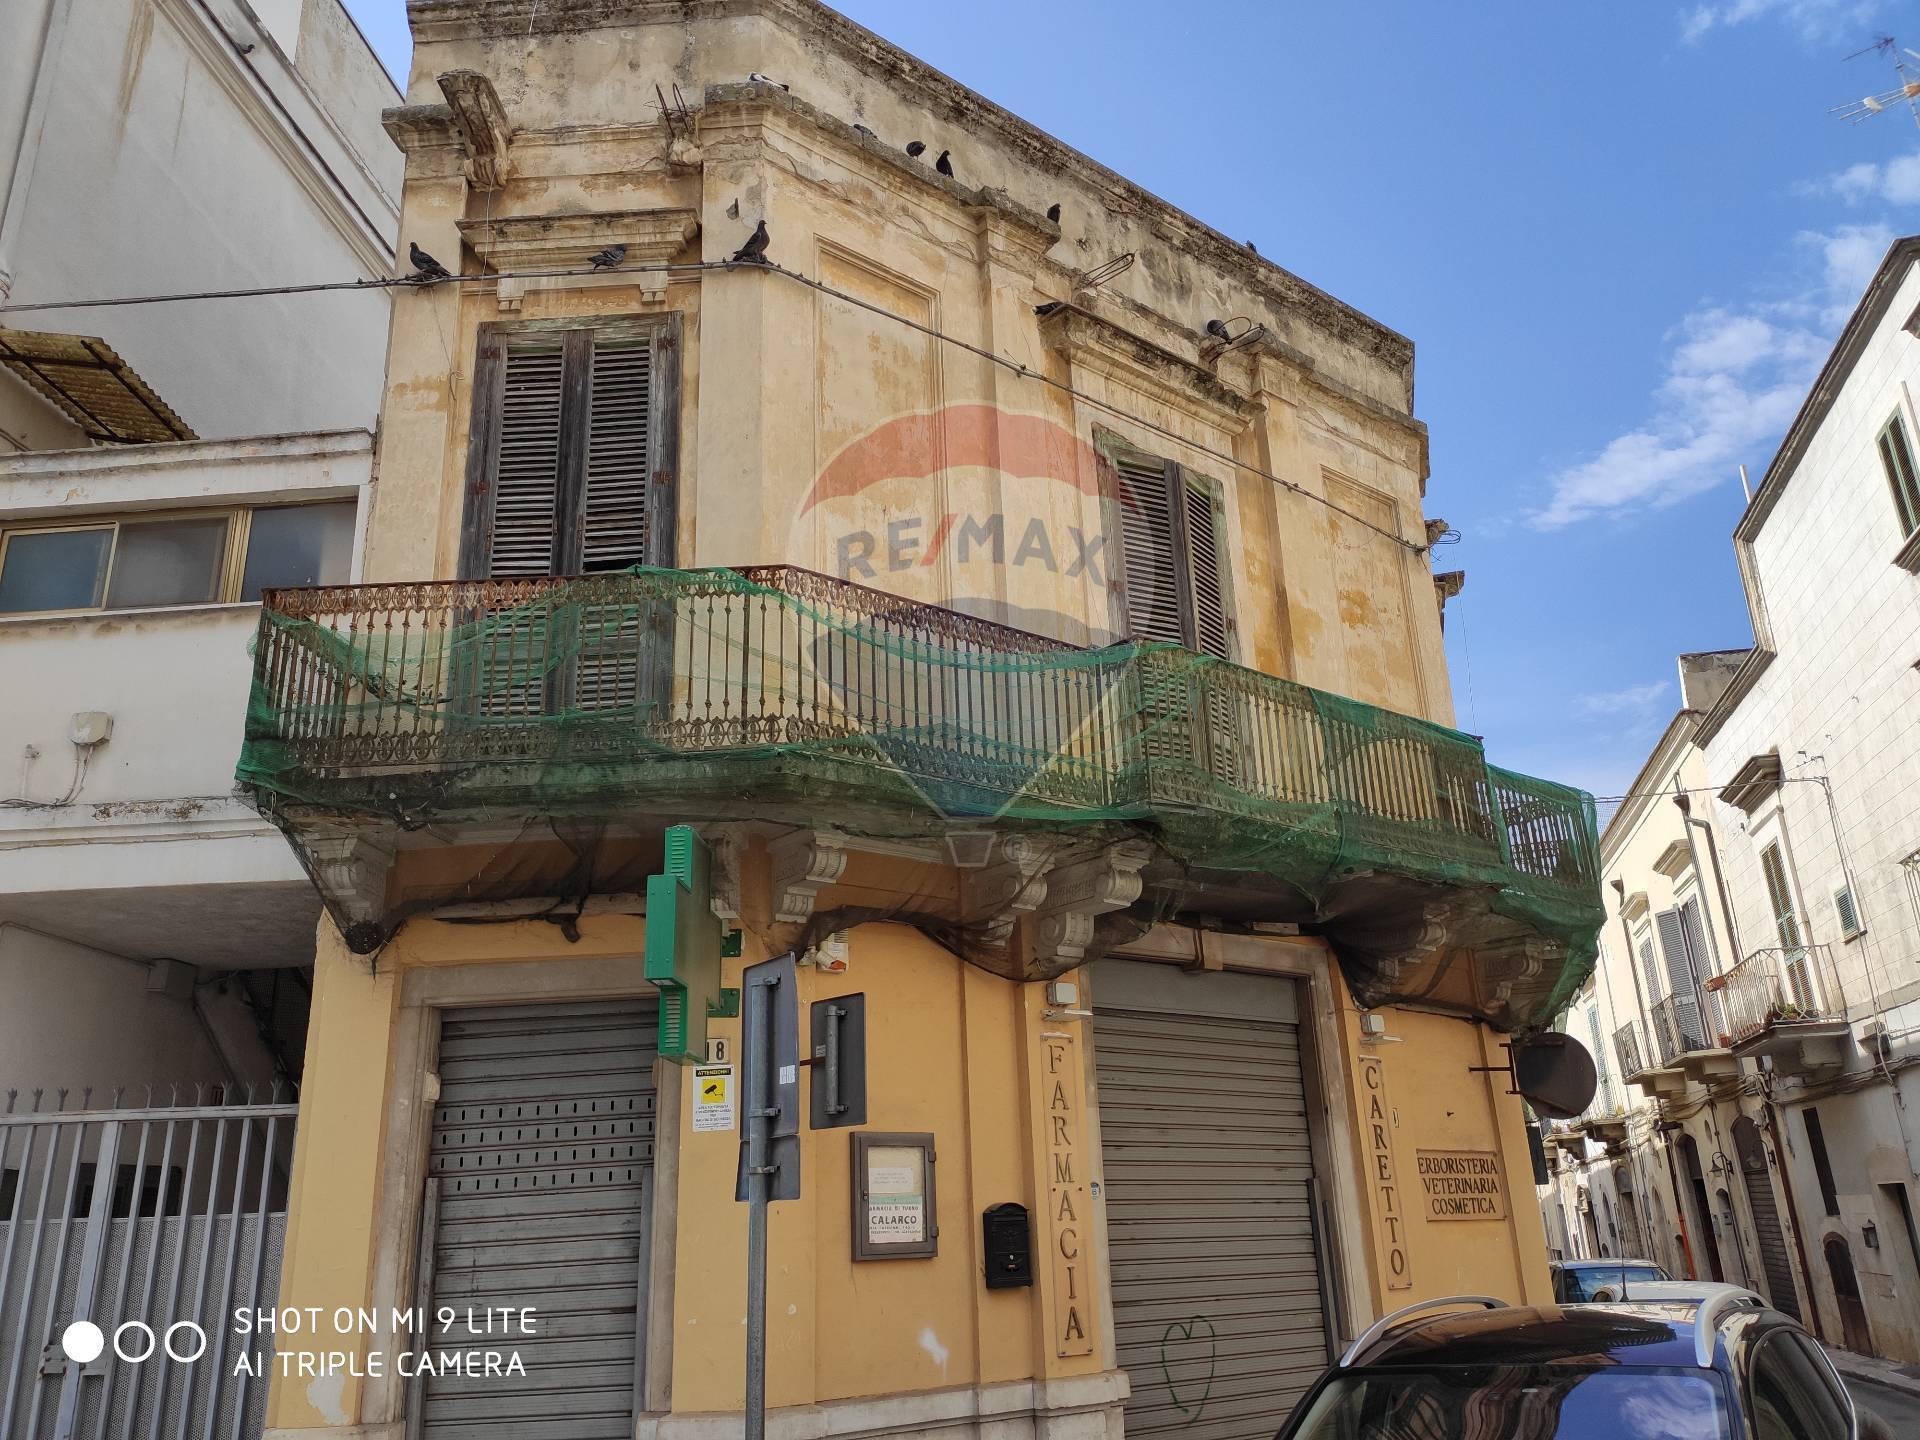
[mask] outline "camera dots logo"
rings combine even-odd
[[[150,1359],[158,1348],[170,1359],[183,1364],[200,1359],[207,1347],[207,1335],[203,1328],[190,1321],[176,1322],[158,1336],[150,1326],[137,1321],[128,1321],[115,1329],[112,1339],[114,1354],[123,1362],[138,1363]],[[83,1365],[96,1361],[106,1350],[107,1336],[98,1324],[83,1320],[68,1325],[62,1333],[60,1341],[62,1352],[71,1361]]]

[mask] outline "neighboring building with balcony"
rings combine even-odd
[[[1720,990],[1733,1052],[1765,1064],[1767,1094],[1778,1113],[1817,1306],[1829,1339],[1910,1361],[1920,1359],[1920,1126],[1910,1114],[1920,1089],[1920,890],[1914,883],[1920,848],[1920,737],[1912,722],[1920,697],[1920,488],[1915,390],[1920,387],[1920,236],[1896,241],[1855,311],[1734,534],[1757,643],[1698,727],[1712,793],[1699,797],[1721,840],[1740,958]]]
[[[737,1058],[742,965],[794,952],[801,1010],[864,997],[868,1112],[852,1135],[799,1126],[800,1196],[772,1206],[768,1384],[775,1425],[868,1435],[1116,1435],[1269,1427],[1345,1335],[1415,1297],[1475,1290],[1543,1300],[1547,1282],[1522,1112],[1501,1068],[1503,1036],[1542,1026],[1587,973],[1602,911],[1590,799],[1495,767],[1450,721],[1409,342],[827,10],[804,0],[701,5],[415,3],[413,78],[388,127],[408,154],[402,230],[460,276],[398,295],[363,584],[278,590],[262,616],[240,776],[313,875],[323,906],[281,1305],[368,1308],[379,1324],[299,1338],[353,1365],[276,1381],[268,1422],[281,1435],[463,1434],[483,1419],[525,1435],[689,1437],[733,1432],[742,1403],[745,1210],[733,1201],[741,1138],[725,1082],[674,1062]],[[391,1317],[411,1306],[535,1306],[527,1377],[401,1379],[392,1360],[414,1341]],[[741,949],[709,973],[675,935],[717,936],[722,918]],[[712,887],[684,908],[666,867],[707,853]],[[1031,1272],[989,1247],[988,1216],[1032,1240]],[[764,222],[766,263],[728,261]],[[905,1158],[862,1166],[868,1139]]]
[[[1682,707],[1601,838],[1609,911],[1591,1004],[1615,1040],[1611,1059],[1644,1098],[1627,1116],[1625,1152],[1597,1144],[1592,1115],[1576,1142],[1562,1141],[1562,1174],[1542,1190],[1549,1225],[1624,1168],[1670,1219],[1654,1225],[1654,1257],[1681,1271],[1754,1285],[1830,1342],[1899,1359],[1920,1360],[1920,783],[1915,657],[1920,654],[1920,236],[1895,242],[1834,349],[1734,533],[1756,643],[1750,650],[1681,657]],[[1579,1240],[1579,1226],[1560,1218],[1557,1233]]]
[[[1550,1231],[1565,1234],[1568,1255],[1636,1256],[1658,1261],[1674,1275],[1726,1281],[1756,1288],[1787,1314],[1805,1313],[1805,1282],[1788,1195],[1778,1165],[1777,1117],[1766,1102],[1757,1064],[1738,1058],[1725,986],[1741,952],[1728,919],[1721,859],[1722,835],[1706,818],[1707,764],[1695,742],[1702,717],[1721,696],[1747,652],[1684,654],[1678,665],[1681,705],[1600,836],[1604,889],[1609,915],[1594,980],[1569,1010],[1563,1028],[1591,1042],[1601,1079],[1593,1107],[1574,1124],[1553,1131],[1557,1163],[1553,1185],[1541,1195]]]

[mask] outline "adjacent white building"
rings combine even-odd
[[[1913,236],[1891,247],[1751,500],[1733,539],[1757,643],[1749,650],[1681,656],[1682,705],[1601,838],[1609,917],[1596,977],[1567,1015],[1568,1028],[1593,1045],[1606,1077],[1587,1116],[1550,1134],[1555,1169],[1541,1199],[1553,1245],[1569,1255],[1644,1253],[1678,1273],[1748,1284],[1808,1321],[1830,1344],[1920,1361],[1920,799],[1920,242]]]
[[[32,1092],[95,1091],[98,1106],[117,1088],[270,1082],[297,1074],[317,904],[285,842],[232,796],[261,588],[354,580],[384,365],[390,294],[377,290],[76,308],[31,308],[58,301],[271,287],[392,275],[402,158],[380,127],[399,95],[338,0],[18,0],[0,7],[0,348],[0,897],[0,1107],[33,1108]]]
[[[1830,1339],[1920,1361],[1920,1113],[1920,871],[1920,417],[1920,236],[1895,243],[1851,319],[1734,534],[1757,642],[1698,731],[1714,793],[1706,797],[1721,840],[1740,957],[1721,991],[1736,1051],[1767,1060],[1767,1095],[1782,1115],[1781,1149],[1797,1202],[1814,1293]]]
[[[391,275],[402,157],[380,130],[380,113],[400,96],[337,0],[75,0],[10,0],[0,7],[0,305],[0,453],[136,439],[219,438],[375,426],[389,307],[385,291],[291,295],[100,309],[16,310],[40,302],[279,286]],[[160,409],[127,395],[126,373],[146,383]]]

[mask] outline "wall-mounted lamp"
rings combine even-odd
[[[1401,1037],[1391,1035],[1387,1033],[1386,1017],[1377,1013],[1369,1011],[1361,1013],[1360,1020],[1361,1039],[1363,1043],[1401,1043]]]

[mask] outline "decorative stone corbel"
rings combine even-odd
[[[1433,578],[1439,608],[1443,622],[1447,602],[1463,591],[1467,573],[1463,570],[1434,573]]]
[[[707,836],[711,857],[710,877],[711,907],[716,916],[723,921],[738,923],[741,915],[741,864],[745,849],[744,841],[732,829],[723,829]]]
[[[800,831],[777,840],[769,846],[774,922],[803,923],[812,917],[819,891],[839,879],[848,864],[847,837],[831,831]]]
[[[1018,834],[999,837],[992,862],[965,877],[966,914],[972,925],[991,948],[1004,948],[1019,917],[1034,912],[1046,899],[1050,891],[1049,867],[1058,849],[1056,844],[1042,837]]]
[[[474,70],[453,70],[438,76],[438,83],[452,111],[454,122],[463,137],[467,154],[465,173],[470,184],[479,191],[493,191],[503,188],[510,172],[509,153],[513,131],[503,106],[490,79]]]
[[[1055,974],[1084,962],[1097,916],[1126,908],[1140,897],[1145,883],[1141,872],[1151,856],[1152,845],[1143,840],[1129,840],[1110,845],[1097,854],[1056,868],[1047,879],[1045,901],[1035,912],[1034,944],[1036,961],[1042,969]]]
[[[393,851],[362,832],[345,831],[300,837],[299,847],[322,898],[334,916],[350,949],[362,955],[377,949],[387,936],[379,921],[386,908],[387,879],[394,859]]]

